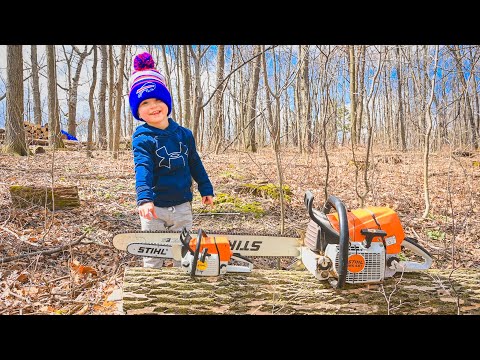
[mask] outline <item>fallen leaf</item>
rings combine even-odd
[[[21,282],[19,283],[24,283],[28,282],[29,278],[28,280],[28,275],[24,273],[20,274],[16,279],[16,281]]]

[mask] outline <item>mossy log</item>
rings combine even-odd
[[[127,267],[124,274],[123,297],[123,309],[126,314],[193,314],[197,315],[212,314],[273,314],[280,315],[297,314],[453,314],[480,314],[480,272],[469,269],[456,269],[450,277],[451,270],[430,270],[426,272],[400,274],[388,279],[382,284],[346,284],[345,288],[339,290],[332,288],[328,282],[316,280],[308,271],[278,270],[255,270],[248,274],[231,273],[217,277],[192,278],[180,268],[165,268],[157,269],[133,267]]]
[[[20,185],[12,185],[9,189],[12,201],[12,206],[16,208],[28,208],[35,205],[40,206],[47,206],[51,211],[55,206],[55,210],[76,207],[80,206],[80,203],[77,186],[64,186],[54,187],[53,192],[53,202],[52,199],[52,188],[48,187],[22,186]]]

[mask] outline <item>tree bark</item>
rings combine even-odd
[[[116,159],[118,158],[118,153],[120,140],[121,130],[121,111],[122,99],[124,71],[125,54],[126,46],[121,44],[120,56],[120,60],[117,72],[118,76],[116,87],[115,114],[114,134],[112,135],[113,141],[112,147],[113,153],[113,158]]]
[[[403,110],[402,103],[402,92],[401,69],[401,61],[399,49],[399,45],[398,44],[396,49],[397,61],[397,78],[398,84],[397,88],[398,94],[398,120],[400,127],[401,147],[402,151],[406,151],[406,146],[405,123]]]
[[[7,101],[7,113],[5,137],[3,151],[7,153],[12,153],[24,156],[28,155],[28,149],[25,138],[24,122],[23,69],[23,62],[22,45],[7,45],[7,74],[8,78]]]
[[[356,130],[357,126],[356,103],[356,87],[355,64],[355,52],[354,45],[348,45],[349,55],[349,64],[350,86],[350,121],[351,135],[350,133],[352,147],[355,146],[357,137]]]
[[[163,268],[159,269],[127,267],[124,274],[123,293],[123,310],[127,315],[140,314],[187,314],[196,315],[219,314],[291,315],[348,314],[394,315],[407,314],[480,314],[480,272],[470,269],[444,270],[431,270],[424,272],[399,274],[387,279],[381,284],[348,284],[340,291],[332,288],[327,281],[316,280],[308,271],[255,269],[248,274],[232,273],[217,277],[198,277],[194,280],[180,268]]]
[[[108,108],[108,149],[110,152],[113,148],[114,128],[115,115],[114,104],[114,98],[115,94],[114,89],[114,65],[113,54],[114,50],[112,45],[109,45],[109,52],[108,56],[109,68],[109,85]]]
[[[96,72],[97,64],[97,45],[93,45],[93,51],[94,55],[92,69],[92,84],[90,88],[89,97],[90,117],[89,115],[87,134],[87,157],[92,157],[93,141],[93,126],[95,119],[94,95],[96,86],[97,76],[97,70]]]
[[[187,49],[187,45],[182,45],[181,48],[182,69],[183,85],[183,114],[184,112],[183,121],[183,126],[190,128],[191,116],[191,80],[189,63],[187,55],[188,50]]]
[[[101,63],[99,91],[98,104],[98,147],[101,149],[105,148],[107,143],[106,117],[105,108],[106,92],[107,82],[108,60],[107,45],[100,45],[101,56],[102,58]]]
[[[63,148],[64,146],[61,135],[59,116],[58,109],[59,111],[57,92],[57,83],[56,64],[55,45],[46,45],[47,55],[47,63],[48,85],[48,108],[49,120],[48,124],[49,144],[51,148]]]
[[[41,126],[42,124],[42,119],[41,102],[39,80],[39,71],[37,57],[37,45],[31,45],[31,52],[32,74],[32,87],[33,97],[34,119],[34,123]]]
[[[224,76],[225,54],[225,45],[218,45],[217,61],[216,88],[218,88],[217,92],[215,96],[214,105],[214,111],[213,115],[214,123],[214,133],[213,138],[215,150],[215,154],[218,154],[220,146],[224,139],[224,130],[223,107],[223,102],[224,84],[222,84]]]
[[[77,100],[78,88],[80,77],[81,72],[85,58],[90,54],[93,49],[93,47],[87,52],[87,45],[81,53],[74,44],[72,47],[72,51],[76,52],[79,58],[73,79],[71,85],[69,89],[68,102],[68,133],[73,136],[77,136],[76,129],[76,118]]]
[[[261,57],[257,56],[252,64],[250,80],[249,79],[250,85],[248,93],[246,118],[248,125],[247,129],[248,129],[247,141],[246,148],[253,152],[257,151],[255,128],[256,126],[256,121],[252,119],[254,119],[256,115],[256,107],[257,93],[259,82],[260,67],[260,63]],[[257,54],[261,52],[261,45],[256,45],[254,49],[254,54]]]

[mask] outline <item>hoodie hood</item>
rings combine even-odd
[[[132,137],[134,138],[141,135],[166,136],[165,137],[171,136],[177,130],[179,126],[172,118],[168,118],[168,120],[169,124],[167,128],[163,130],[150,125],[147,123],[138,126],[135,131]]]

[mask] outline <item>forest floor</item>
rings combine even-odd
[[[131,151],[122,151],[115,161],[107,151],[95,151],[92,158],[87,158],[84,151],[48,151],[43,154],[25,157],[0,154],[0,314],[120,314],[111,292],[121,289],[125,266],[142,266],[142,259],[113,248],[111,241],[114,233],[130,229],[141,229],[135,203],[134,171]],[[429,180],[431,211],[426,219],[421,218],[425,208],[423,170],[423,154],[419,152],[397,152],[374,150],[368,172],[369,190],[364,206],[388,206],[398,212],[406,235],[416,238],[434,257],[432,268],[450,269],[464,267],[480,269],[480,152],[471,157],[454,156],[450,151],[433,153],[430,157]],[[199,228],[220,231],[280,233],[280,200],[269,198],[267,194],[241,191],[241,186],[250,183],[259,184],[278,183],[275,155],[271,149],[263,149],[254,154],[232,150],[216,155],[212,152],[203,152],[201,156],[214,186],[217,200],[236,199],[233,203],[217,204],[211,211],[216,214],[206,214],[195,186],[193,230]],[[299,237],[306,228],[309,218],[303,203],[305,191],[310,190],[315,196],[314,207],[319,209],[323,204],[326,176],[326,161],[322,153],[299,154],[297,150],[291,149],[280,152],[284,182],[293,191],[285,208],[284,235]],[[10,185],[26,185],[51,186],[78,185],[81,206],[73,209],[52,211],[40,206],[19,209],[12,206],[9,190]],[[330,149],[329,162],[328,194],[337,196],[351,209],[359,207],[360,202],[355,189],[355,168],[350,148]],[[74,242],[86,233],[86,237],[78,244],[48,255],[33,253],[51,249]],[[255,262],[256,268],[268,268],[273,262]],[[360,193],[364,190],[362,173],[358,181]]]

